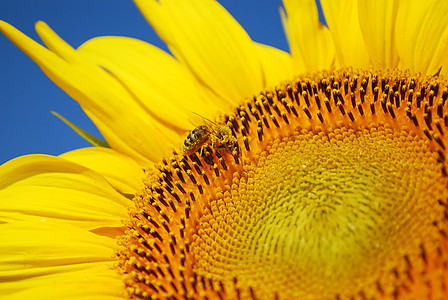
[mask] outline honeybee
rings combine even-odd
[[[205,145],[209,144],[214,149],[220,151],[227,151],[234,155],[238,154],[238,144],[237,139],[233,136],[230,128],[224,125],[220,125],[201,116],[204,124],[197,127],[190,132],[184,141],[182,146],[182,150],[183,154],[188,155],[192,154],[201,149],[201,155]]]

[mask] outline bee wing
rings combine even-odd
[[[194,127],[198,127],[204,123],[203,118],[203,117],[193,112],[188,114],[188,120]]]
[[[188,119],[189,121],[193,126],[198,127],[202,125],[206,125],[207,129],[208,132],[212,133],[214,132],[214,128],[219,127],[219,125],[211,120],[197,113],[193,112],[192,112]]]

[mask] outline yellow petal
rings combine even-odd
[[[404,1],[400,6],[397,15],[396,33],[397,49],[401,59],[400,64],[400,68],[408,68],[412,71],[430,75],[437,73],[441,67],[447,64],[446,52],[448,17],[448,1],[426,0],[428,1]]]
[[[123,226],[121,222],[127,215],[127,209],[132,204],[129,200],[114,190],[102,176],[84,167],[61,158],[44,155],[29,155],[14,159],[0,166],[0,221],[9,223],[25,220],[39,222],[43,220],[49,221],[54,220],[76,225],[89,230],[93,230],[105,227],[112,227],[119,228]]]
[[[260,44],[256,44],[258,53],[263,69],[265,76],[266,87],[271,88],[278,84],[282,81],[290,79],[294,75],[293,69],[292,58],[288,53],[273,47],[266,45]]]
[[[254,44],[246,32],[218,2],[210,0],[190,1],[177,0],[173,1],[135,0],[136,3],[144,15],[167,45],[171,51],[181,62],[185,64],[205,87],[222,97],[223,101],[234,103],[257,92],[264,86],[261,67]]]
[[[112,289],[111,286],[116,287],[120,282],[120,278],[113,278],[99,279],[92,281],[88,281],[84,278],[81,278],[73,283],[71,275],[69,275],[59,283],[51,283],[44,286],[36,285],[29,289],[24,290],[20,292],[2,297],[3,300],[41,299],[49,300],[72,299],[95,300],[122,300],[126,298],[123,292],[124,287],[116,288]]]
[[[176,139],[171,135],[167,135],[159,130],[162,125],[154,120],[134,98],[118,79],[99,66],[79,57],[74,57],[78,53],[67,50],[67,45],[42,22],[37,23],[36,27],[43,38],[60,55],[68,55],[62,58],[29,38],[7,23],[0,21],[0,30],[23,51],[33,59],[52,80],[72,97],[79,102],[83,109],[96,125],[112,148],[133,158],[143,165],[151,165],[151,161],[156,161],[169,152],[176,145],[167,138]],[[179,133],[174,134],[179,138]]]
[[[0,294],[2,299],[60,299],[79,296],[88,297],[114,297],[119,296],[123,288],[118,275],[113,268],[113,251],[117,246],[114,239],[97,235],[79,227],[62,222],[49,220],[45,221],[28,221],[14,222],[0,225],[0,282]],[[69,290],[71,295],[66,295]]]
[[[430,75],[434,75],[441,66],[441,70],[440,74],[446,77],[448,76],[448,26],[444,31],[439,41],[435,54],[429,67],[429,71],[428,71]]]
[[[332,36],[336,50],[336,66],[339,67],[349,66],[359,68],[364,68],[369,67],[369,57],[359,23],[358,6],[357,0],[343,0],[339,1],[327,0],[321,0],[323,12]]]
[[[359,20],[365,43],[373,66],[379,68],[397,68],[399,59],[395,39],[395,31],[396,17],[398,9],[398,1],[383,0],[379,1],[360,0],[358,4]]]
[[[324,69],[330,68],[335,59],[335,50],[332,38],[327,27],[321,24],[319,20],[316,4],[314,0],[299,1],[293,0],[283,0],[288,17],[283,17],[284,21],[287,25],[285,29],[288,33],[291,52],[294,63],[294,69],[297,74],[308,72],[313,72]]]
[[[71,66],[80,66],[85,70],[92,67],[117,85],[117,94],[104,94],[108,87],[99,88],[106,83],[99,77],[90,79],[90,83],[82,82],[76,84],[82,87],[86,86],[86,99],[78,100],[92,120],[98,120],[99,127],[111,147],[136,158],[135,152],[152,161],[156,161],[176,147],[188,124],[185,115],[170,102],[170,95],[164,95],[161,90],[169,85],[171,81],[165,81],[162,86],[157,82],[152,82],[156,76],[155,70],[172,70],[170,75],[176,79],[179,68],[175,69],[172,62],[169,66],[168,61],[173,59],[159,49],[141,41],[122,37],[105,37],[94,39],[85,47],[87,51],[68,51],[69,46],[43,22],[38,22],[35,27],[39,35],[49,48],[66,60],[71,62]],[[180,81],[179,86],[176,90],[184,90],[188,96],[196,88],[191,84],[185,84],[189,79]],[[118,146],[107,138],[112,135],[118,135]],[[149,71],[153,74],[152,78],[145,77]],[[141,73],[142,68],[147,68],[145,74]],[[98,86],[93,86],[91,82],[97,81]],[[140,60],[144,55],[150,59]],[[103,131],[112,133],[106,136]],[[151,59],[157,63],[148,63]],[[156,139],[160,143],[152,143]],[[142,148],[142,142],[147,146]],[[126,144],[122,144],[122,139]]]
[[[226,107],[218,107],[219,102],[214,99],[205,98],[200,95],[200,87],[188,69],[172,57],[158,48],[136,39],[121,37],[99,37],[88,41],[79,47],[78,51],[84,58],[104,67],[120,79],[135,96],[138,103],[152,118],[176,132],[183,134],[190,125],[188,121],[189,112],[193,107],[199,114],[213,114]]]
[[[14,222],[0,225],[2,229],[0,233],[2,240],[0,247],[0,272],[2,280],[12,280],[20,276],[35,276],[51,274],[57,271],[74,271],[87,268],[81,265],[94,262],[112,262],[113,251],[117,246],[115,240],[108,237],[99,236],[84,229],[63,222],[47,220],[43,221],[28,221]],[[50,270],[50,268],[55,268],[55,270]]]
[[[287,18],[286,12],[283,6],[279,6],[279,11],[283,28],[285,35],[287,41],[290,46],[291,44],[291,43],[289,23],[288,16]]]
[[[134,194],[143,188],[143,179],[145,176],[142,166],[138,165],[135,161],[128,157],[117,152],[112,149],[100,147],[96,147],[92,148],[87,148],[79,149],[60,155],[60,157],[88,168],[103,176],[118,192],[125,194]]]

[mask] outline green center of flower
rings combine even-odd
[[[118,254],[122,274],[130,297],[150,298],[240,299],[407,298],[442,298],[448,285],[448,189],[446,152],[448,123],[448,84],[436,78],[412,77],[397,70],[390,73],[342,70],[305,76],[254,96],[217,121],[233,144],[230,148],[217,136],[202,140],[198,145],[164,160],[153,170],[148,170],[147,187],[134,198],[135,207],[130,214],[127,233],[120,241],[122,248]]]
[[[195,257],[194,270],[203,276],[230,282],[235,278],[254,288],[254,295],[263,295],[272,300],[275,294],[282,299],[294,299],[307,296],[333,297],[360,290],[374,283],[386,287],[385,274],[392,273],[395,265],[405,263],[404,254],[418,256],[421,250],[419,245],[435,238],[439,230],[431,222],[443,220],[443,212],[437,203],[447,197],[446,184],[437,161],[437,155],[429,151],[428,142],[405,131],[394,130],[382,126],[357,130],[342,128],[327,133],[304,130],[288,137],[275,140],[235,178],[231,192],[210,202],[210,212],[201,217],[192,248]],[[407,162],[412,156],[412,163]]]

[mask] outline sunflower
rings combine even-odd
[[[103,134],[108,146],[80,149],[58,156],[32,155],[16,158],[0,167],[0,222],[1,230],[0,293],[4,299],[46,298],[225,299],[440,299],[448,297],[448,176],[446,156],[448,117],[448,84],[444,78],[448,70],[448,4],[444,1],[321,1],[328,28],[319,22],[315,1],[285,0],[282,18],[292,54],[252,41],[238,23],[216,1],[136,0],[137,6],[167,45],[173,56],[142,41],[121,37],[97,37],[74,50],[41,21],[35,27],[46,48],[33,41],[6,22],[0,23],[0,30],[37,63],[46,75],[77,101]],[[191,111],[203,116],[203,124],[195,129],[188,122]]]

